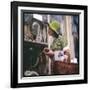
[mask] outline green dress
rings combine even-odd
[[[66,40],[63,36],[59,36],[58,38],[55,38],[51,46],[50,47],[53,51],[58,50],[63,50],[63,48],[67,45],[67,41]]]

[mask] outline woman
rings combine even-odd
[[[54,52],[60,50],[58,51],[62,51],[65,46],[66,46],[66,42],[62,35],[61,36],[60,30],[60,26],[59,22],[58,22],[54,20],[54,22],[53,20],[50,24],[49,22],[49,28],[48,33],[50,37],[51,38],[53,39],[48,42],[50,43],[51,42],[50,46],[50,50],[49,48],[44,48],[44,53],[50,57],[52,58],[54,56]]]

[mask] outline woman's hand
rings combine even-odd
[[[44,48],[43,53],[44,51],[44,55],[45,54],[50,57],[50,58],[54,56],[54,52],[50,49],[48,48]]]

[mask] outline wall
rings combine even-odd
[[[9,90],[11,89],[10,87],[10,83],[9,85],[10,81],[10,1],[12,0],[1,0],[0,5],[0,90],[4,89],[5,90]],[[54,89],[52,90],[57,89],[57,90],[59,89],[66,90],[66,89],[70,90],[74,89],[72,90],[78,90],[76,89],[83,90],[89,90],[90,86],[90,82],[89,84],[75,85],[60,86],[56,86],[50,87],[52,86],[47,87],[27,88],[29,90],[29,89],[33,90],[38,89],[42,90],[43,88],[43,90],[50,89]],[[89,6],[89,9],[90,9],[89,2],[89,0],[29,0],[34,2],[36,1],[41,2],[56,3],[70,4],[87,5]],[[88,76],[90,76],[90,71],[89,69],[88,75],[89,74]],[[89,40],[89,45],[87,46],[90,46],[90,42]],[[88,22],[90,19],[90,18],[88,18]],[[90,32],[90,31],[88,31],[88,35]],[[90,51],[88,50],[88,51],[90,54]],[[89,59],[90,59],[90,55],[89,55]],[[90,61],[87,62],[90,63]],[[90,34],[89,37],[90,39]],[[88,48],[89,49],[90,49],[90,47]],[[24,87],[23,90],[25,89]],[[20,0],[22,1],[24,0]],[[90,10],[88,10],[89,12]],[[89,14],[88,16],[90,16]],[[89,67],[90,68],[90,64]],[[90,12],[89,13],[90,15]]]

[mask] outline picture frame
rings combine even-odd
[[[76,5],[60,4],[56,4],[28,2],[22,2],[14,1],[12,2],[11,3],[11,86],[12,88],[25,87],[47,86],[58,85],[78,84],[86,83],[88,82],[87,67],[88,63],[87,58],[87,31],[88,33],[87,24],[88,26],[87,19],[87,12],[88,14],[87,6],[81,5]],[[53,21],[58,21],[60,24],[60,30],[59,34],[55,35],[55,36],[59,35],[64,36],[66,41],[62,40],[62,41],[66,42],[69,48],[70,52],[67,53],[71,56],[70,59],[67,59],[64,56],[70,57],[62,50],[67,50],[67,47],[59,51],[55,49],[51,49],[50,43],[52,39],[49,38],[51,38],[48,33],[50,33],[47,31],[53,27],[57,28],[58,27],[56,22]],[[48,47],[50,48],[47,50],[50,50],[54,52],[54,56],[53,61],[50,55],[44,55],[43,52],[46,53],[43,50]],[[55,31],[57,29],[53,29],[55,33],[59,33]],[[57,55],[61,55],[60,57]],[[49,26],[52,25],[52,27]],[[54,47],[55,48],[53,45],[52,48]]]

